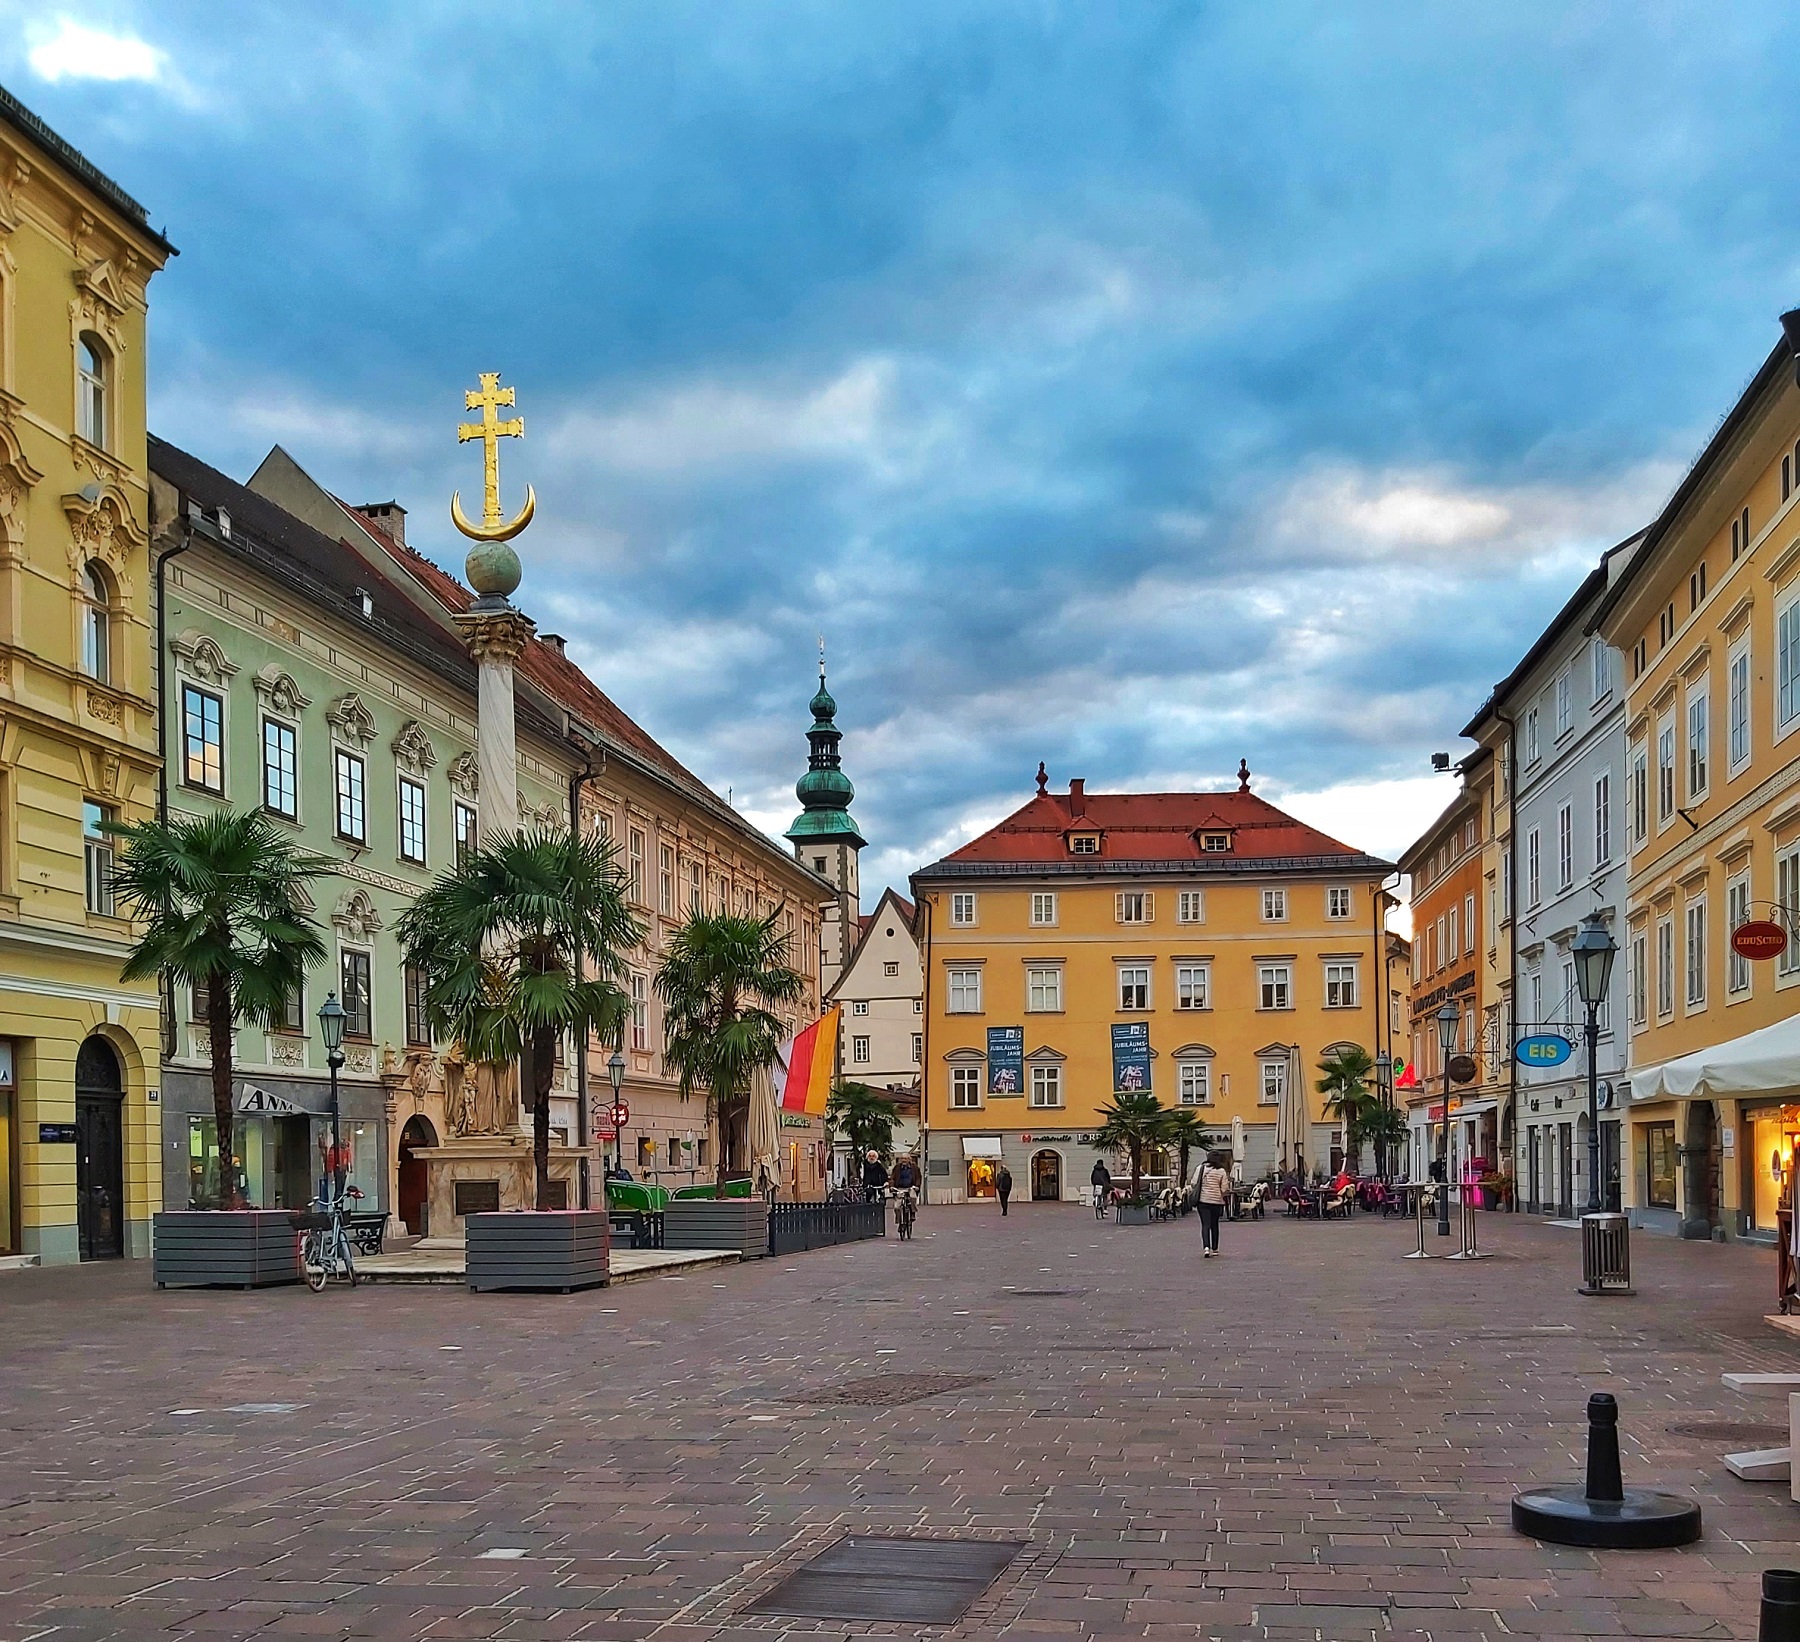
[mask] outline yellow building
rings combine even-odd
[[[1624,938],[1631,1048],[1623,1199],[1637,1221],[1692,1236],[1773,1235],[1777,1200],[1800,1127],[1800,1089],[1776,1081],[1718,1098],[1703,1089],[1686,1098],[1666,1098],[1665,1064],[1788,1020],[1800,1009],[1800,942],[1766,961],[1733,952],[1732,930],[1758,920],[1800,931],[1800,434],[1794,353],[1785,339],[1773,350],[1647,534],[1640,550],[1596,611],[1592,626],[1625,656],[1625,817],[1630,862]]]
[[[155,983],[121,984],[118,974],[133,932],[111,905],[108,843],[95,824],[154,813],[158,772],[145,434],[145,286],[173,250],[147,223],[145,210],[3,91],[0,95],[0,700],[0,1228],[0,1252],[56,1262],[148,1251],[150,1215],[161,1203],[156,1093],[159,1015]]]
[[[1117,1091],[1148,1086],[1167,1106],[1193,1108],[1217,1137],[1240,1130],[1246,1178],[1277,1164],[1276,1121],[1284,1100],[1305,1111],[1287,1161],[1331,1167],[1341,1135],[1315,1090],[1318,1060],[1339,1044],[1392,1053],[1387,1027],[1386,863],[1353,850],[1286,815],[1250,792],[1247,768],[1235,792],[1181,794],[1089,795],[1080,779],[1052,794],[1040,769],[1038,795],[998,826],[913,876],[926,972],[921,1120],[930,1200],[945,1203],[990,1193],[997,1163],[1006,1162],[1021,1198],[1079,1200],[1088,1194],[1097,1112]]]

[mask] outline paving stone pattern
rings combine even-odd
[[[1582,1300],[1575,1233],[1519,1219],[1483,1217],[1484,1263],[1403,1262],[1411,1225],[1379,1221],[1227,1225],[1223,1258],[1202,1263],[1196,1223],[1116,1229],[1074,1208],[1025,1205],[1003,1222],[986,1207],[927,1210],[916,1241],[866,1243],[565,1297],[413,1289],[157,1293],[142,1263],[0,1274],[0,1639],[531,1639],[535,1642],[863,1636],[1418,1639],[1755,1636],[1759,1569],[1800,1561],[1800,1513],[1784,1487],[1731,1478],[1706,1430],[1779,1424],[1780,1400],[1725,1390],[1724,1369],[1800,1369],[1800,1349],[1764,1327],[1774,1256],[1745,1248],[1635,1239],[1635,1299]],[[952,1630],[743,1613],[745,1606],[846,1533],[1016,1539],[1027,1547]],[[1693,1491],[1704,1503],[1706,1537],[1684,1551],[1612,1555],[1542,1547],[1510,1532],[1507,1505],[1519,1484],[1578,1476],[1585,1395],[1609,1389],[1622,1403],[1627,1481]],[[898,1383],[894,1399],[833,1389],[886,1375],[957,1377]]]

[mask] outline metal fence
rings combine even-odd
[[[661,1211],[615,1210],[611,1211],[612,1234],[615,1244],[636,1249],[660,1249],[664,1247],[664,1215]]]
[[[769,1210],[769,1254],[780,1255],[852,1241],[886,1236],[886,1205],[880,1202],[870,1203],[781,1202],[777,1200]]]

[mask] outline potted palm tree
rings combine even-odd
[[[748,1109],[753,1073],[773,1062],[785,1031],[773,1009],[800,1001],[805,996],[805,979],[789,965],[790,938],[777,930],[777,912],[763,918],[696,912],[676,931],[653,983],[665,1010],[665,1063],[676,1072],[683,1099],[704,1091],[707,1121],[717,1137],[714,1200],[672,1199],[664,1215],[666,1248],[727,1247],[750,1259],[768,1253],[768,1206],[759,1194],[727,1199],[724,1190],[733,1170],[735,1141]]]
[[[221,812],[207,816],[110,825],[124,843],[112,878],[116,899],[145,925],[121,972],[127,981],[163,976],[166,984],[200,987],[205,1001],[218,1162],[209,1207],[161,1212],[154,1217],[154,1277],[159,1286],[250,1286],[299,1280],[300,1271],[289,1213],[246,1206],[237,1161],[234,1100],[234,1031],[239,1021],[268,1026],[303,984],[308,967],[326,954],[324,944],[307,911],[306,882],[331,868],[329,861],[303,852],[261,812]]]
[[[397,928],[408,962],[423,972],[425,1021],[435,1036],[455,1040],[472,1062],[520,1066],[522,1089],[531,1114],[535,1211],[466,1216],[467,1281],[472,1289],[525,1288],[569,1289],[606,1282],[608,1217],[605,1209],[552,1209],[549,1103],[559,1043],[590,1033],[616,1042],[628,1014],[624,954],[643,939],[644,927],[628,908],[624,878],[609,842],[575,833],[534,830],[501,837],[438,878],[404,913]]]
[[[1405,1146],[1409,1126],[1405,1113],[1393,1106],[1378,1101],[1364,1111],[1357,1121],[1356,1132],[1359,1144],[1371,1144],[1375,1152],[1377,1172],[1384,1178],[1389,1174],[1389,1160],[1395,1148]]]
[[[828,1125],[846,1137],[855,1158],[861,1158],[872,1149],[885,1158],[891,1155],[894,1131],[899,1119],[899,1109],[896,1103],[872,1087],[858,1082],[841,1082],[831,1090],[826,1110]]]
[[[1097,1110],[1101,1123],[1092,1136],[1097,1149],[1126,1153],[1129,1162],[1130,1180],[1129,1195],[1118,1205],[1117,1220],[1118,1224],[1149,1224],[1150,1205],[1142,1186],[1144,1152],[1167,1139],[1168,1113],[1154,1094],[1148,1090],[1122,1092]]]
[[[1342,1124],[1347,1162],[1352,1174],[1359,1173],[1360,1152],[1363,1141],[1362,1123],[1367,1114],[1383,1104],[1379,1095],[1369,1085],[1375,1064],[1367,1052],[1359,1046],[1347,1045],[1335,1050],[1318,1064],[1317,1090],[1326,1097],[1324,1110]]]
[[[1165,1112],[1164,1143],[1176,1145],[1178,1152],[1179,1183],[1184,1190],[1188,1180],[1191,1152],[1208,1148],[1213,1142],[1198,1114],[1188,1107],[1176,1107]]]

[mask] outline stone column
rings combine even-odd
[[[531,620],[502,600],[493,605],[483,598],[456,620],[478,665],[478,760],[479,780],[477,823],[479,842],[485,849],[494,839],[518,829],[517,763],[514,706],[514,663],[536,630]]]

